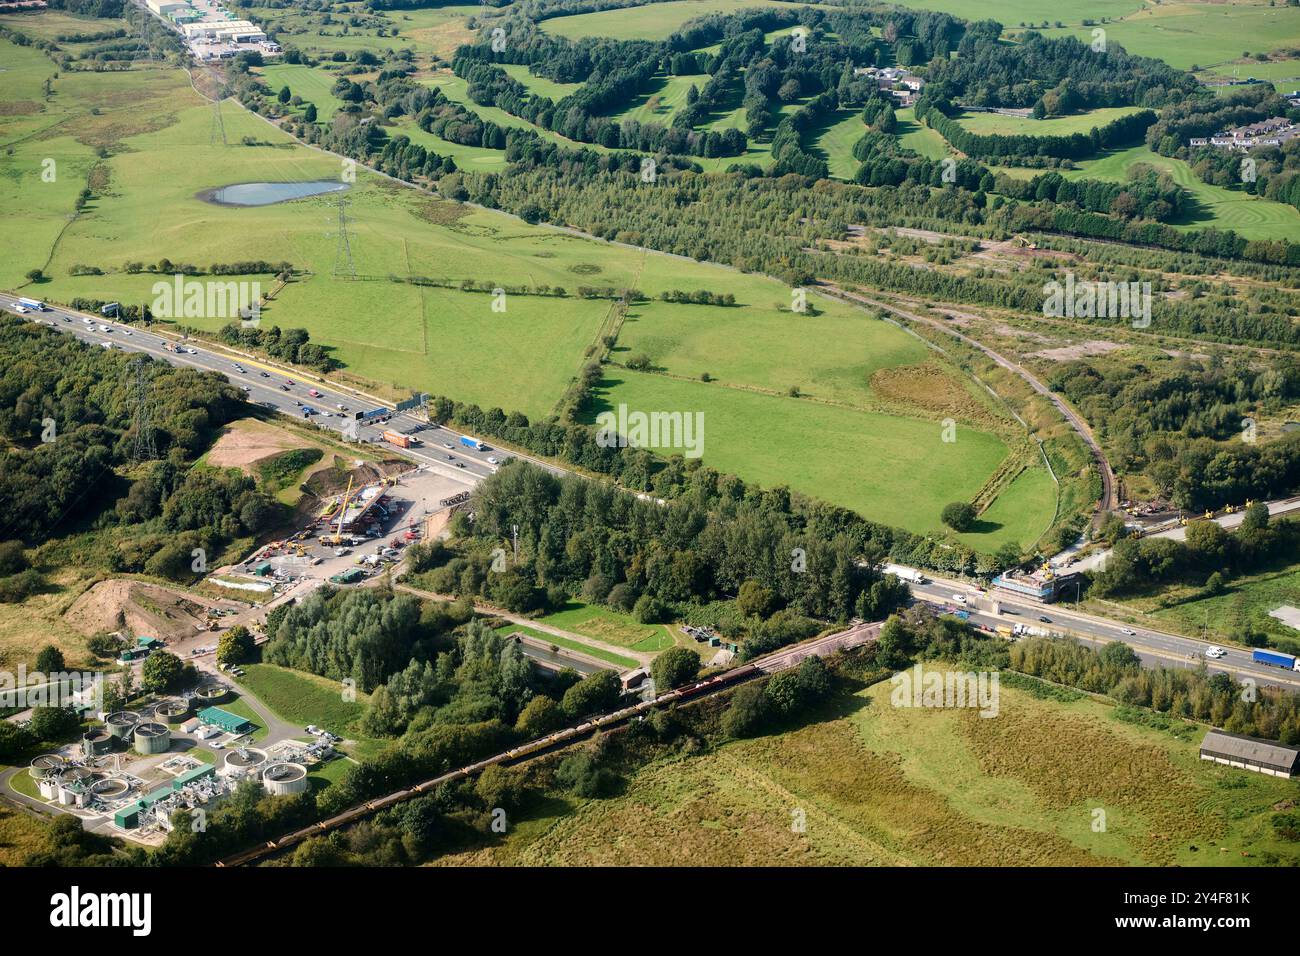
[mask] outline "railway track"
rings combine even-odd
[[[856,624],[845,630],[773,652],[741,666],[707,679],[660,695],[653,701],[642,702],[562,730],[468,765],[357,805],[339,814],[220,860],[215,866],[226,868],[246,865],[293,847],[312,837],[327,833],[394,805],[432,792],[443,784],[467,779],[494,765],[511,765],[530,760],[588,738],[599,732],[623,725],[662,705],[698,700],[729,689],[741,683],[794,667],[810,656],[821,656],[867,643],[879,635],[882,624]]]

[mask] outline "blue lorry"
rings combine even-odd
[[[479,451],[483,451],[487,449],[484,443],[469,436],[462,435],[460,438],[460,443],[465,446],[473,448]]]
[[[1254,649],[1252,653],[1252,661],[1256,663],[1300,671],[1300,663],[1295,656],[1275,651],[1259,649]]]

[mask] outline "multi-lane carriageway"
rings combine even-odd
[[[388,427],[404,433],[423,428],[415,435],[423,444],[404,449],[384,442],[385,451],[405,457],[471,485],[493,473],[509,457],[527,457],[490,448],[480,451],[461,444],[459,434],[427,424],[423,419],[406,413],[394,413],[390,421],[375,427],[355,422],[354,412],[392,406],[359,392],[253,357],[167,335],[69,309],[49,306],[42,312],[28,312],[22,316],[89,343],[131,353],[145,354],[172,365],[218,372],[245,391],[249,402],[301,419],[303,405],[318,411],[308,419],[318,426],[345,434],[345,429],[354,428],[357,440],[382,443],[381,433]],[[0,307],[17,313],[18,296],[0,292]],[[551,464],[534,462],[553,471],[561,471]],[[308,395],[314,389],[319,396]]]
[[[1225,672],[1239,681],[1249,680],[1258,685],[1300,690],[1300,673],[1254,663],[1249,650],[1222,644],[1226,655],[1212,660],[1205,653],[1212,643],[1074,610],[1066,604],[1044,604],[998,589],[988,590],[960,581],[938,577],[927,571],[918,571],[928,579],[926,584],[909,583],[914,598],[937,608],[958,606],[970,611],[970,622],[992,628],[1022,623],[1054,634],[1072,637],[1096,648],[1117,640],[1130,645],[1147,666],[1194,668],[1204,664],[1210,672]]]
[[[332,414],[312,418],[319,425],[342,433],[346,425],[355,423],[357,436],[378,443],[383,427],[364,426],[338,413],[337,405],[370,409],[384,404],[366,395],[286,369],[253,358],[184,343],[180,340],[71,310],[48,306],[45,311],[24,316],[90,343],[148,355],[171,364],[219,372],[246,390],[249,400],[298,418],[302,412],[294,400]],[[923,571],[931,583],[911,586],[916,599],[938,607],[953,605],[953,594],[964,594],[974,622],[993,627],[1021,622],[1099,646],[1117,640],[1130,644],[1150,666],[1194,667],[1204,663],[1211,672],[1221,671],[1262,685],[1300,689],[1300,674],[1252,663],[1249,651],[1226,646],[1227,656],[1214,661],[1205,657],[1209,642],[1118,622],[1058,605],[1044,605],[1001,592],[989,596],[966,583],[939,578]],[[422,427],[423,445],[405,449],[385,444],[385,451],[403,456],[473,485],[490,474],[498,467],[486,459],[506,460],[507,454],[489,448],[481,452],[459,444],[458,434],[431,427],[411,415],[395,414],[387,426],[403,432]],[[0,307],[16,312],[17,296],[0,293]],[[564,470],[550,463],[528,459],[558,474]],[[306,394],[313,388],[322,395],[318,398]],[[510,451],[509,457],[526,457]],[[994,598],[1000,613],[994,613]]]

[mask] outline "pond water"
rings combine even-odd
[[[256,182],[236,184],[209,190],[199,194],[199,198],[216,204],[235,206],[262,206],[300,198],[345,190],[349,188],[348,184],[335,181],[307,181],[303,182]]]

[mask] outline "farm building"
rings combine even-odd
[[[1200,748],[1200,759],[1275,776],[1292,777],[1300,773],[1300,749],[1286,746],[1274,742],[1212,729],[1205,735]]]

